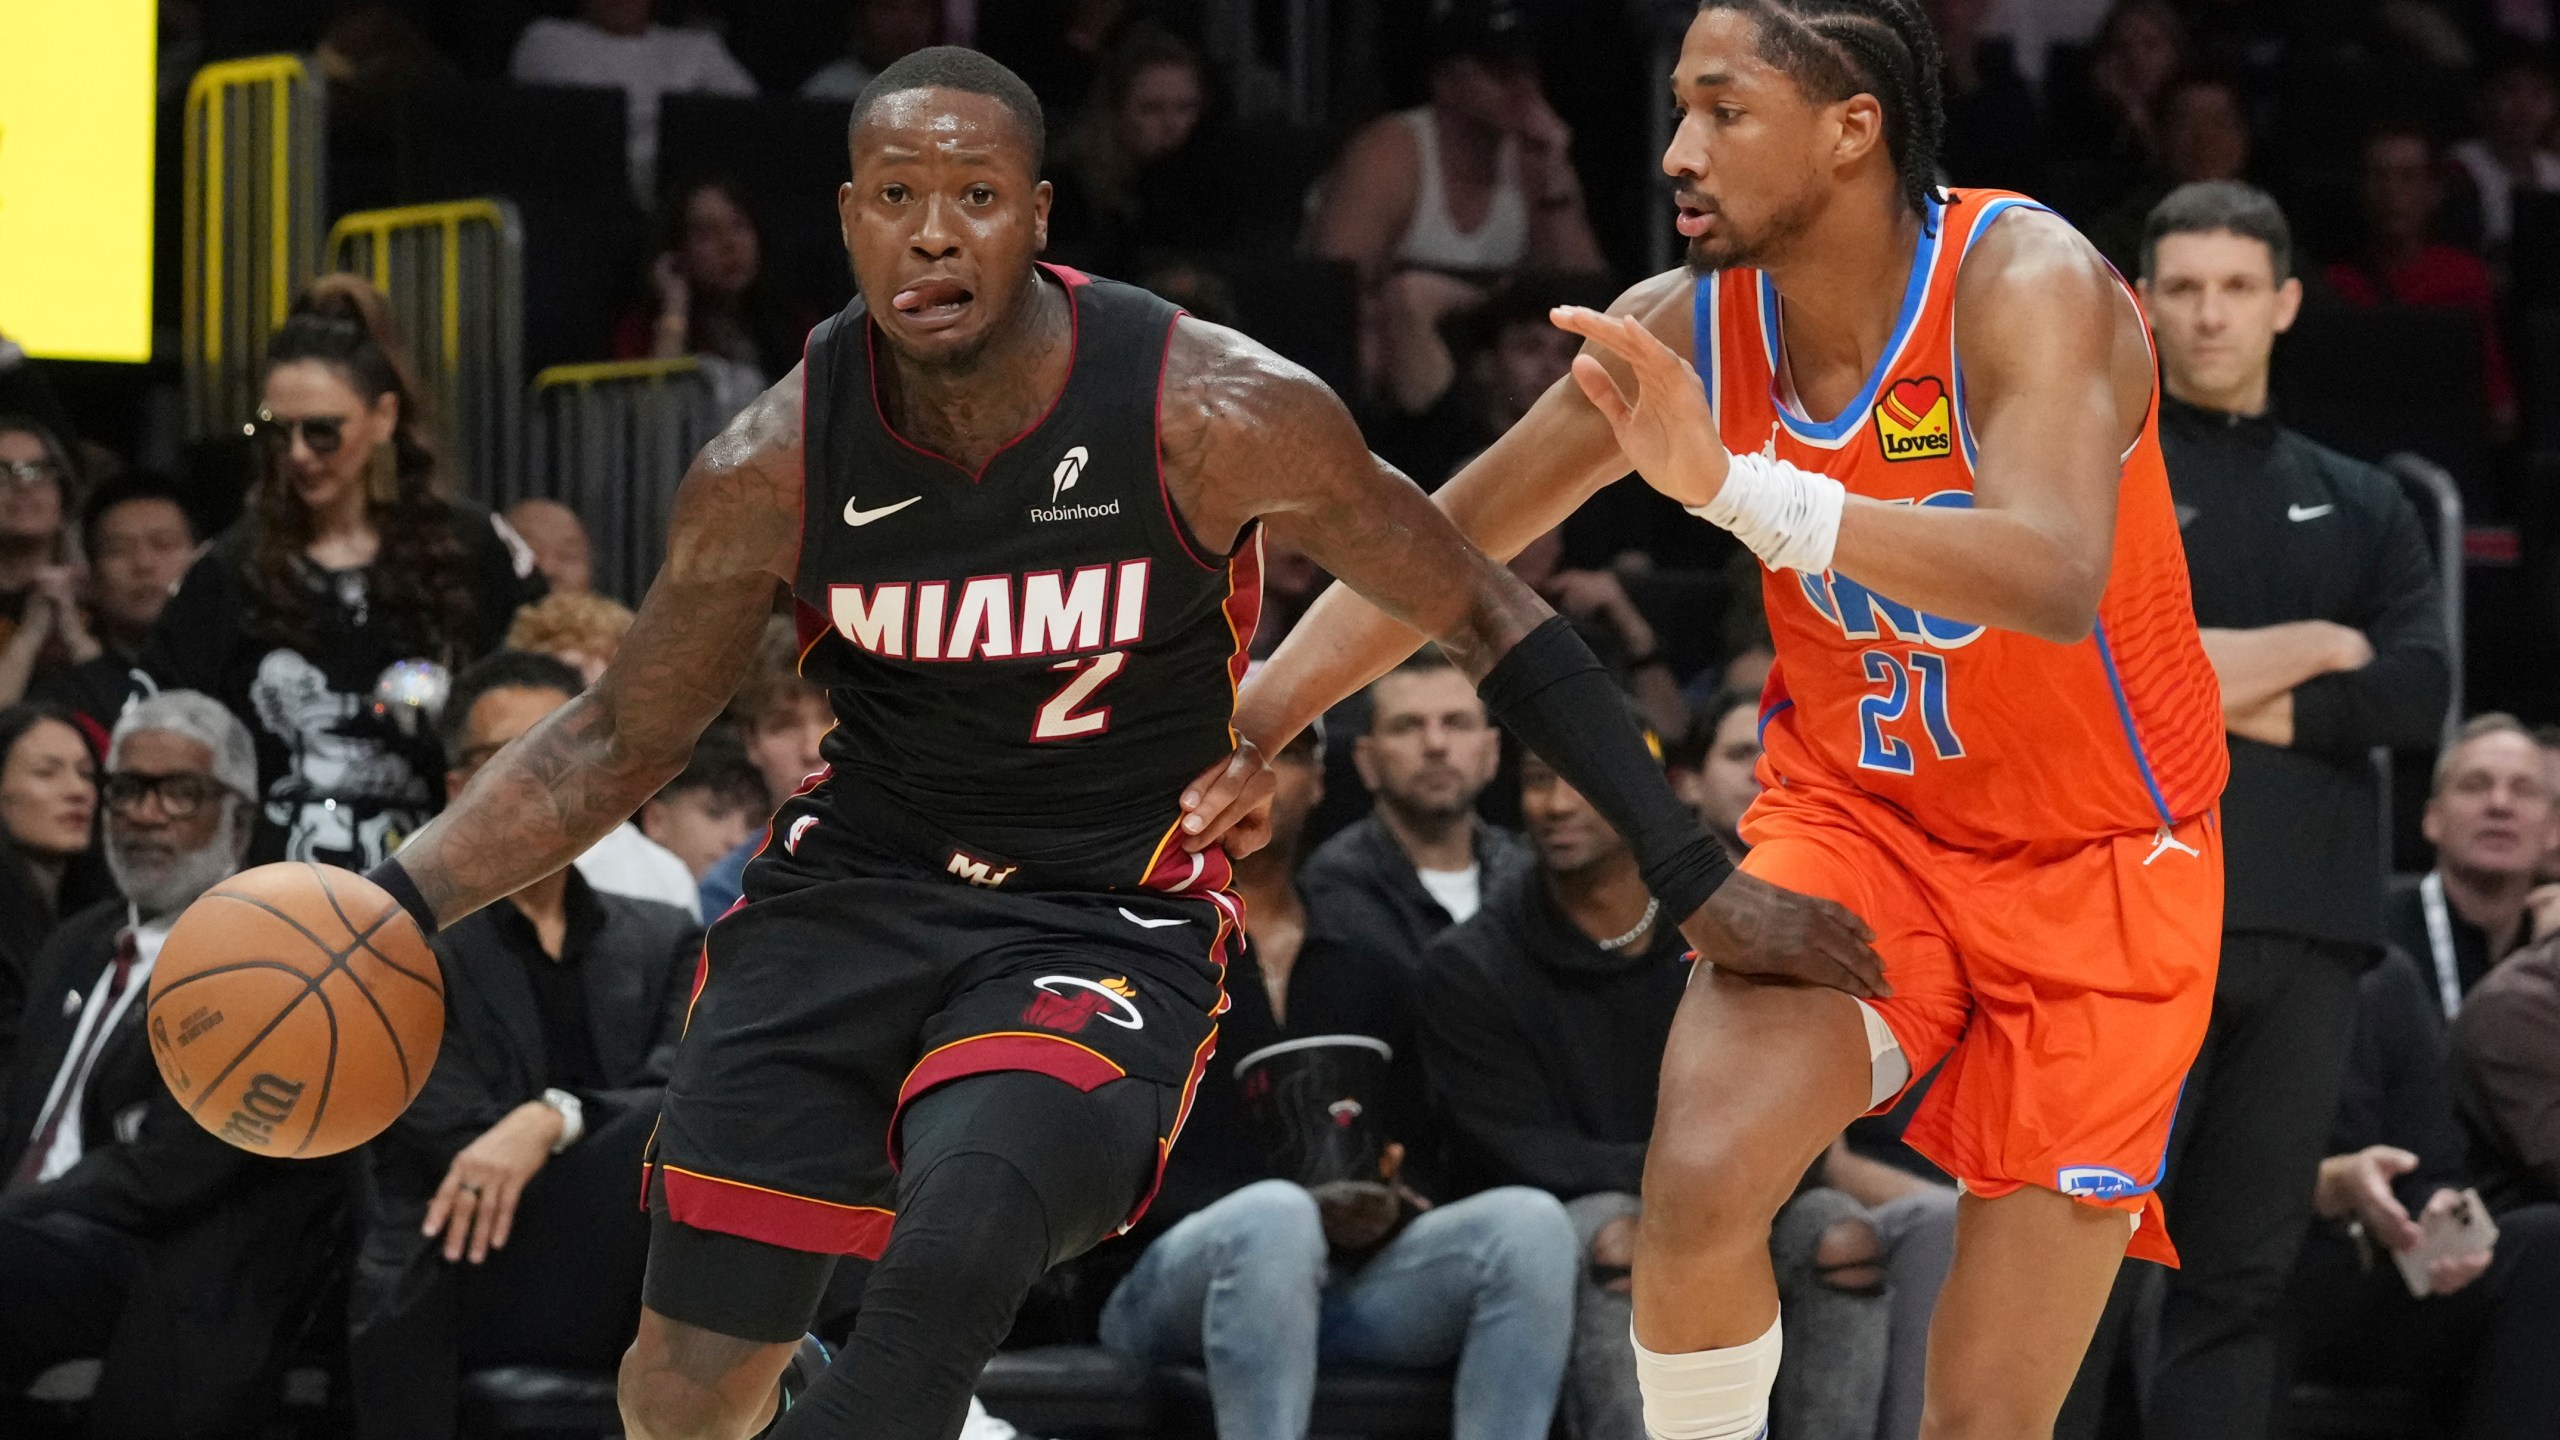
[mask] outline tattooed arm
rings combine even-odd
[[[729,701],[758,651],[777,581],[789,579],[799,545],[802,472],[801,378],[797,367],[741,414],[695,458],[678,493],[666,559],[613,662],[593,686],[496,753],[447,810],[416,834],[395,857],[441,925],[447,924],[568,864],[629,815],[681,769],[697,738]]]
[[[1628,704],[1583,644],[1521,580],[1478,550],[1419,488],[1369,453],[1348,412],[1317,379],[1238,334],[1186,319],[1176,326],[1161,402],[1160,441],[1165,484],[1196,535],[1223,548],[1257,518],[1304,551],[1389,619],[1435,639],[1479,688],[1493,714],[1548,761],[1632,844],[1645,880],[1703,957],[1736,973],[1823,983],[1871,997],[1885,990],[1866,926],[1837,904],[1780,889],[1730,868],[1671,790],[1658,761],[1648,754]],[[1261,759],[1248,735],[1230,765],[1258,771]]]

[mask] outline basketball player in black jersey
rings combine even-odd
[[[1874,993],[1881,976],[1859,923],[1838,908],[1736,877],[1677,802],[1590,652],[1516,578],[1470,549],[1420,492],[1370,457],[1346,411],[1321,384],[1238,334],[1189,319],[1147,293],[1034,263],[1047,226],[1040,109],[1018,78],[974,51],[935,48],[892,64],[856,104],[839,215],[863,299],[812,333],[803,365],[755,403],[697,458],[680,491],[667,560],[614,664],[596,685],[488,762],[452,807],[374,874],[431,930],[566,864],[671,777],[740,681],[780,578],[798,600],[806,673],[833,693],[827,769],[778,813],[737,907],[710,928],[682,1052],[644,1185],[654,1224],[645,1309],[620,1390],[633,1440],[742,1436],[951,1437],[973,1382],[1041,1270],[1126,1227],[1146,1204],[1215,1040],[1224,960],[1241,924],[1222,850],[1181,844],[1185,787],[1236,744],[1228,723],[1258,605],[1260,526],[1270,524],[1351,585],[1447,648],[1502,718],[1632,837],[1665,913],[1741,968]],[[805,1393],[777,1387],[833,1267],[846,1254],[873,1259],[851,1348]]]

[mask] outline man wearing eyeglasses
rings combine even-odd
[[[169,691],[138,702],[115,726],[104,783],[106,856],[120,895],[67,919],[36,958],[25,1037],[0,1100],[0,1370],[0,1407],[13,1402],[36,1376],[66,1359],[104,1358],[91,1416],[94,1433],[143,1436],[247,1431],[272,1402],[284,1344],[301,1327],[333,1260],[329,1247],[307,1243],[339,1222],[348,1172],[342,1163],[265,1161],[217,1142],[188,1119],[159,1078],[145,1033],[143,994],[168,929],[186,905],[236,871],[249,843],[256,764],[251,736],[222,704],[194,691]],[[200,1312],[206,1296],[225,1296],[218,1315]],[[0,1432],[15,1433],[8,1411],[0,1408]]]

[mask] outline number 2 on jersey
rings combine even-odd
[[[1905,776],[1915,773],[1913,746],[1886,733],[1886,728],[1904,720],[1917,696],[1923,727],[1934,755],[1941,760],[1960,758],[1966,752],[1949,719],[1948,677],[1946,657],[1930,651],[1913,651],[1903,658],[1884,650],[1868,650],[1860,656],[1868,680],[1885,686],[1883,694],[1872,694],[1860,700],[1860,767]]]
[[[1035,742],[1069,739],[1106,733],[1109,728],[1110,706],[1090,710],[1080,710],[1103,686],[1120,673],[1128,658],[1126,651],[1109,651],[1087,660],[1062,661],[1050,667],[1054,670],[1074,672],[1066,685],[1041,706],[1030,738]]]

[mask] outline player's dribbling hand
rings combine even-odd
[[[1262,751],[1250,740],[1239,737],[1235,752],[1203,772],[1184,790],[1181,803],[1184,813],[1182,847],[1193,854],[1220,843],[1232,859],[1258,852],[1271,836],[1271,805],[1277,782]]]
[[[1554,324],[1590,341],[1626,363],[1637,386],[1631,399],[1598,358],[1586,353],[1573,360],[1573,375],[1578,386],[1611,425],[1622,453],[1653,488],[1690,507],[1711,501],[1723,485],[1729,459],[1700,380],[1693,367],[1632,316],[1614,316],[1580,306],[1560,306],[1550,313]]]
[[[1890,995],[1881,961],[1872,948],[1873,933],[1854,913],[1832,901],[1787,890],[1745,873],[1734,873],[1680,928],[1700,959],[1726,973],[1752,979],[1817,984],[1869,1000]]]
[[[537,1100],[520,1106],[458,1153],[430,1203],[421,1232],[431,1238],[443,1234],[446,1261],[482,1264],[492,1248],[504,1248],[511,1232],[513,1216],[524,1187],[549,1158],[551,1146],[558,1140],[563,1122],[558,1112]]]

